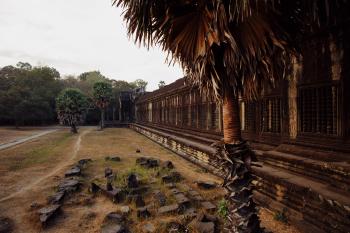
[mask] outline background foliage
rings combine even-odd
[[[115,106],[117,97],[121,91],[130,91],[142,85],[147,85],[147,82],[140,79],[133,82],[128,82],[121,80],[117,80],[109,79],[98,71],[93,71],[85,72],[76,77],[72,75],[61,77],[60,73],[55,68],[46,66],[40,67],[34,67],[30,64],[26,62],[18,62],[15,67],[11,65],[0,68],[0,125],[41,125],[54,124],[58,123],[55,99],[62,90],[66,88],[74,88],[78,89],[86,96],[89,103],[85,120],[85,124],[96,124],[100,117],[98,109],[95,108],[93,101],[93,85],[98,82],[104,82],[112,84],[112,96],[110,104],[111,108]],[[107,113],[107,117],[111,118]]]

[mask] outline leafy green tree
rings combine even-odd
[[[26,62],[18,62],[16,65],[18,68],[26,70],[31,70],[32,68],[31,64]]]
[[[9,66],[3,67],[0,71],[0,123],[5,124],[14,124],[18,126],[21,124],[32,124],[30,125],[44,124],[56,122],[55,101],[56,96],[62,88],[60,81],[60,75],[58,71],[53,68],[47,67],[31,67],[31,64],[20,63],[18,67]]]
[[[110,83],[104,82],[96,82],[93,87],[93,96],[96,106],[100,109],[101,113],[101,114],[100,128],[103,129],[104,128],[104,124],[105,110],[111,100],[112,96],[112,86]]]
[[[87,96],[92,97],[93,97],[93,87],[96,82],[111,82],[111,80],[110,80],[100,73],[100,71],[88,71],[90,72],[85,72],[79,75],[78,78],[79,82],[76,84],[78,85],[77,88],[81,89]]]
[[[87,105],[87,100],[84,94],[80,90],[71,88],[68,88],[61,91],[56,100],[57,112],[58,118],[61,124],[68,125],[71,127],[71,133],[77,133],[77,125],[82,119],[83,113],[85,112]]]
[[[113,80],[111,81],[112,83],[113,91],[117,93],[117,92],[126,91],[130,91],[137,87],[135,83],[132,82],[130,83],[126,81],[122,80]]]

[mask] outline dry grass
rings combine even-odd
[[[83,184],[82,191],[73,196],[65,202],[62,215],[57,218],[53,226],[44,231],[49,233],[64,232],[85,233],[100,232],[100,227],[105,216],[110,212],[118,210],[121,206],[115,204],[101,195],[92,199],[88,189],[90,182],[95,180],[105,185],[104,169],[109,166],[118,175],[114,184],[120,186],[125,185],[125,177],[131,172],[137,173],[140,178],[145,182],[155,179],[158,168],[148,170],[134,164],[136,158],[142,156],[151,156],[163,160],[170,160],[175,164],[175,169],[183,175],[184,179],[181,183],[191,187],[201,193],[204,198],[217,204],[224,194],[223,190],[219,189],[206,191],[198,190],[193,181],[200,180],[221,181],[217,177],[205,172],[201,169],[139,134],[129,129],[106,129],[102,131],[83,128],[80,133],[87,130],[91,130],[81,138],[81,146],[74,160],[70,161],[78,136],[72,136],[66,131],[58,131],[40,138],[32,142],[20,145],[10,149],[0,152],[0,158],[2,162],[0,166],[0,185],[1,189],[0,196],[6,195],[21,188],[25,183],[34,181],[66,160],[70,164],[83,158],[90,158],[94,161],[84,169]],[[54,188],[62,178],[66,167],[64,167],[55,174],[42,181],[39,185],[17,197],[0,203],[0,212],[4,213],[15,221],[16,227],[15,232],[21,232],[36,233],[41,231],[37,223],[37,215],[29,207],[32,202],[45,203],[46,197],[53,192]],[[292,228],[274,220],[272,214],[265,211],[261,213],[264,226],[273,232],[285,232],[296,233],[296,231],[288,231]],[[164,232],[165,223],[171,221],[186,222],[187,220],[180,217],[167,216],[159,217],[154,216],[148,220],[160,228],[157,232]],[[129,217],[132,232],[141,232],[142,226],[146,221],[139,221],[136,216],[136,207],[131,203],[132,212]],[[159,179],[152,185],[152,189],[159,189],[169,195],[169,190],[162,185]],[[117,156],[121,157],[121,162],[116,162],[105,160],[106,156]],[[147,204],[154,202],[151,196],[147,196],[145,200]],[[168,195],[168,204],[173,204],[174,200]],[[155,214],[157,206],[150,209]],[[183,190],[183,186],[178,184],[178,189]],[[141,149],[141,153],[136,153],[137,148]],[[274,229],[285,229],[282,231],[275,231]]]

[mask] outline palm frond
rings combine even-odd
[[[274,84],[277,79],[282,78],[288,65],[288,61],[295,51],[297,41],[307,31],[311,31],[337,21],[337,9],[345,4],[349,5],[346,0],[238,0],[113,0],[113,4],[125,8],[124,17],[127,23],[129,36],[134,36],[136,43],[143,43],[147,46],[158,44],[170,55],[172,61],[178,61],[187,73],[190,81],[201,87],[202,91],[210,92],[220,99],[225,91],[233,91],[236,96],[243,95],[249,98],[256,98],[261,90],[264,83]]]

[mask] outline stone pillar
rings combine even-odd
[[[329,41],[329,46],[331,61],[331,70],[332,80],[341,84],[341,80],[343,72],[344,59],[344,48],[340,40],[336,40],[342,36],[340,35],[332,35],[331,33]],[[332,94],[333,98],[332,102],[333,108],[333,129],[337,129],[338,136],[344,136],[346,133],[346,128],[341,126],[346,126],[346,120],[346,105],[347,103],[346,98],[342,98],[345,100],[342,104],[341,97],[341,85],[338,87],[332,87]],[[344,87],[343,96],[345,96],[348,94],[348,90],[345,89],[346,85],[346,79],[342,82]],[[343,106],[343,109],[338,109],[338,102],[339,106]]]
[[[288,104],[289,126],[289,135],[290,139],[296,139],[298,131],[298,113],[297,94],[298,90],[297,89],[297,85],[298,81],[301,77],[302,73],[302,60],[303,59],[294,57],[292,60],[292,70],[289,78],[288,89]]]

